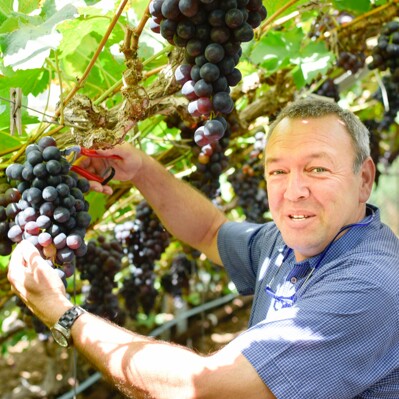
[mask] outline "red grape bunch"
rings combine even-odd
[[[73,262],[76,256],[83,256],[87,249],[84,239],[87,228],[91,222],[91,218],[88,212],[88,202],[84,199],[84,195],[89,189],[89,182],[70,170],[71,165],[62,155],[53,137],[45,136],[35,144],[30,144],[25,151],[25,163],[12,163],[6,170],[6,175],[10,182],[15,182],[20,199],[13,204],[11,216],[15,221],[8,231],[8,237],[11,241],[16,242],[26,239],[35,245],[45,259],[54,266],[62,266],[58,269],[62,278],[68,277],[72,274],[74,269]]]
[[[152,0],[150,4],[151,22],[151,29],[155,32],[160,33],[169,43],[185,49],[185,63],[178,66],[175,72],[176,81],[182,85],[182,93],[189,101],[188,110],[191,115],[202,118],[205,122],[194,132],[194,140],[201,147],[216,142],[224,136],[227,126],[225,116],[231,113],[234,107],[234,103],[230,95],[230,87],[237,85],[243,79],[240,70],[236,67],[242,54],[241,44],[253,40],[255,30],[267,16],[267,12],[261,0]]]

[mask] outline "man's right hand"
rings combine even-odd
[[[76,162],[76,164],[90,172],[102,176],[106,173],[109,168],[113,167],[115,171],[114,179],[121,181],[131,181],[140,169],[142,165],[143,159],[142,161],[143,154],[131,145],[132,144],[124,143],[113,148],[108,150],[95,150],[101,155],[117,155],[123,159],[100,158],[81,156]],[[102,192],[106,194],[112,194],[112,190],[110,186],[105,185],[103,186],[100,182],[90,181],[90,186],[93,191]]]

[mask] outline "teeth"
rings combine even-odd
[[[303,215],[291,215],[291,218],[294,219],[300,220],[301,219],[306,219],[307,217]]]

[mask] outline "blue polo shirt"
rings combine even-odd
[[[248,329],[228,345],[236,347],[248,359],[264,382],[278,399],[399,399],[399,240],[389,228],[381,222],[378,208],[368,205],[372,215],[367,216],[359,225],[349,228],[343,236],[335,241],[321,254],[297,263],[292,250],[286,247],[274,223],[259,224],[227,222],[221,229],[218,238],[219,250],[223,263],[240,293],[244,295],[255,295]]]

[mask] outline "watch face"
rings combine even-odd
[[[54,339],[60,346],[64,347],[68,347],[68,342],[66,338],[61,332],[56,329],[52,329],[51,331]]]

